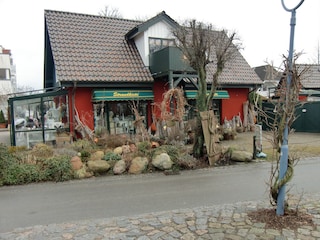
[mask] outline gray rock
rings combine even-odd
[[[98,151],[94,152],[92,155],[91,153],[90,160],[90,161],[94,161],[101,160],[104,155],[104,152],[102,151]]]
[[[139,174],[141,173],[147,168],[148,164],[148,159],[145,157],[135,157],[131,162],[128,172],[132,174]]]
[[[173,163],[170,157],[167,153],[162,153],[160,154],[155,156],[152,160],[152,165],[157,168],[163,170],[168,170],[172,168]]]
[[[241,162],[248,162],[252,161],[253,157],[253,154],[250,152],[238,150],[233,150],[231,156],[231,160]]]
[[[94,172],[101,173],[107,172],[110,168],[110,165],[106,162],[108,161],[102,160],[97,160],[93,161],[88,161],[88,166],[89,170]]]
[[[116,175],[124,173],[126,170],[126,164],[124,160],[120,160],[116,162],[113,168],[113,169],[114,174],[118,174]]]

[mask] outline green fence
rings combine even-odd
[[[304,103],[296,108],[296,112],[295,114],[297,118],[293,124],[292,124],[291,128],[295,129],[296,132],[303,132],[320,133],[320,102],[306,102],[308,103]],[[271,123],[272,124],[274,120],[274,113],[272,113],[276,110],[274,105],[275,104],[267,102],[269,103],[263,103],[262,108],[268,117],[267,118],[259,116],[262,123],[262,126],[263,130],[268,130]]]

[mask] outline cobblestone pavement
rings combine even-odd
[[[301,239],[303,240],[320,239],[320,193],[304,196],[301,202],[298,201],[300,211],[305,211],[313,216],[313,221],[316,226],[302,226],[296,230],[285,229],[279,230],[266,228],[266,224],[252,221],[248,216],[248,212],[261,208],[271,207],[267,202],[245,202],[234,204],[219,205],[152,213],[127,217],[121,217],[69,222],[67,223],[51,224],[44,226],[37,226],[15,229],[14,231],[6,233],[0,233],[0,239],[52,239],[56,240],[63,239],[86,239],[90,240],[111,239],[136,239],[140,240],[155,239],[228,239],[232,240],[251,239],[276,239],[280,240],[289,239]]]

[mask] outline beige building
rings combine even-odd
[[[5,48],[0,45],[0,109],[4,112],[6,119],[7,117],[7,112],[8,104],[7,102],[8,98],[8,94],[10,94],[16,92],[16,68],[14,64],[13,65],[13,60],[11,54],[11,50]]]

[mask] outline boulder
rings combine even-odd
[[[123,152],[122,147],[117,147],[112,151],[116,154],[122,155]]]
[[[104,152],[102,151],[97,151],[93,153],[90,155],[89,161],[94,161],[101,160],[104,155]]]
[[[152,165],[157,168],[163,170],[167,170],[172,168],[173,163],[170,157],[167,153],[163,153],[156,155],[152,160]]]
[[[114,175],[115,173],[116,175],[124,173],[126,170],[126,162],[124,160],[120,160],[116,162],[113,168]]]
[[[88,161],[87,163],[89,170],[94,172],[101,173],[107,172],[110,168],[110,165],[106,162],[108,161],[102,160],[97,160],[93,161]]]
[[[82,168],[83,164],[80,157],[79,156],[75,156],[73,157],[72,157],[70,161],[71,163],[72,169],[74,170],[78,170]]]
[[[90,172],[87,172],[85,167],[83,164],[82,168],[78,169],[80,170],[75,170],[74,172],[74,176],[76,179],[80,179],[92,177],[94,175]]]
[[[131,162],[128,172],[131,174],[139,174],[141,173],[147,168],[148,164],[148,159],[145,157],[135,157]]]
[[[241,162],[248,162],[252,161],[253,157],[253,154],[250,152],[239,150],[233,150],[231,154],[231,160]]]
[[[136,152],[137,150],[137,148],[135,144],[131,144],[129,145],[130,149],[131,152]]]
[[[122,153],[125,154],[130,153],[131,152],[130,147],[129,145],[123,145],[122,148]]]

